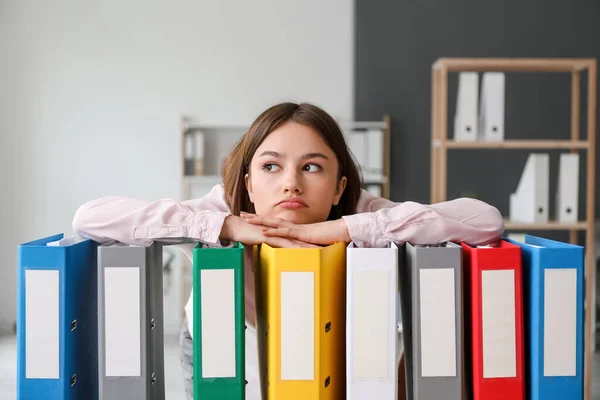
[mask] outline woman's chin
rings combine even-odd
[[[305,224],[313,222],[309,215],[306,214],[306,209],[282,209],[272,216],[296,224]]]

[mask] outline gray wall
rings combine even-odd
[[[439,57],[594,57],[600,60],[600,1],[584,0],[569,2],[556,1],[538,2],[510,0],[501,2],[458,0],[450,2],[429,0],[414,1],[356,0],[356,91],[355,114],[358,119],[380,118],[384,112],[392,116],[391,152],[392,156],[392,199],[396,201],[412,200],[429,203],[430,165],[430,119],[431,65]],[[511,73],[506,76],[505,138],[509,139],[534,138],[568,138],[570,134],[570,74],[539,74]],[[474,151],[453,150],[449,153],[448,199],[476,192],[477,196],[494,205],[506,216],[509,211],[509,194],[515,190],[529,150],[482,150]],[[455,105],[457,74],[449,75],[448,131],[451,136]],[[554,194],[559,152],[551,152],[551,158],[551,219],[554,215]],[[580,189],[580,218],[585,218],[585,151],[581,160]],[[545,232],[548,236],[565,239],[564,233]],[[581,107],[583,117],[587,108],[583,91]],[[581,128],[584,137],[586,125],[582,117]],[[600,212],[597,200],[595,214]],[[585,74],[581,84],[587,85]]]

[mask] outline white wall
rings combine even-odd
[[[0,216],[0,332],[12,329],[16,307],[16,251],[18,243],[63,231],[70,233],[72,217],[77,207],[87,200],[109,194],[119,194],[149,199],[179,196],[179,116],[184,113],[196,115],[208,123],[248,123],[265,108],[281,100],[311,101],[322,106],[336,117],[351,118],[353,110],[353,1],[287,0],[221,1],[169,1],[113,0],[93,3],[74,0],[39,1],[29,0],[4,0],[0,4]]]

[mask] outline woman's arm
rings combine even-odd
[[[487,244],[500,238],[504,230],[504,223],[500,212],[494,207],[480,200],[464,198],[428,205],[413,202],[395,203],[363,191],[358,205],[356,214],[343,217],[352,240],[359,245],[377,247],[391,241],[400,242],[409,242],[413,244],[429,244],[449,241],[464,242],[475,245]]]
[[[230,213],[224,200],[223,189],[221,185],[216,185],[209,194],[202,198],[179,202],[172,199],[162,199],[151,202],[137,199],[119,196],[110,196],[90,201],[84,204],[76,211],[73,221],[73,229],[78,235],[102,243],[114,240],[133,245],[147,245],[156,239],[166,243],[182,243],[192,241],[200,241],[216,245],[219,241],[219,236],[225,219]]]

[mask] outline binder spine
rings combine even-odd
[[[414,400],[444,397],[462,399],[466,392],[463,380],[463,357],[462,274],[462,261],[461,248],[449,242],[446,247],[417,247],[407,244],[407,251],[409,259],[412,306],[411,314],[413,327],[411,333],[413,362],[412,367],[412,390]]]
[[[344,336],[345,316],[345,243],[339,243],[320,249],[274,249],[262,244],[260,252],[260,263],[257,273],[258,326],[259,344],[265,355],[261,360],[261,375],[266,376],[266,380],[262,382],[262,388],[269,398],[285,398],[290,400],[317,399],[335,399],[345,397]]]
[[[17,398],[22,399],[97,399],[97,356],[96,352],[97,346],[94,333],[89,330],[96,330],[96,302],[88,297],[90,287],[95,281],[96,256],[96,245],[88,240],[60,246],[46,246],[51,242],[61,240],[63,235],[59,234],[20,245],[18,249],[17,362]]]
[[[56,263],[60,257],[60,249],[53,249],[46,252],[40,249],[31,248],[27,249],[21,248],[20,252],[22,259],[19,274],[19,283],[20,299],[19,322],[17,326],[18,356],[18,398],[33,399],[46,394],[49,399],[60,399],[67,396],[65,380],[65,369],[64,324],[64,301],[61,294],[61,279],[64,275],[64,269]],[[48,266],[42,266],[36,259],[46,258]]]
[[[197,399],[233,400],[244,399],[246,390],[245,371],[245,309],[244,270],[244,246],[238,243],[234,248],[203,248],[201,243],[195,246],[193,253],[194,317],[194,394]]]
[[[148,296],[149,310],[150,315],[147,327],[150,347],[148,351],[149,355],[149,364],[152,369],[148,371],[149,377],[147,384],[149,387],[150,398],[153,400],[165,400],[165,388],[164,344],[164,321],[163,298],[163,271],[162,256],[163,248],[162,244],[156,242],[146,249],[146,258],[148,261],[148,268],[147,272],[148,276],[146,294],[152,294]]]
[[[511,242],[520,246],[522,250],[524,283],[525,348],[528,352],[524,362],[528,377],[527,395],[530,400],[576,398],[583,398],[583,362],[584,288],[583,251],[582,247],[526,235],[525,243]]]
[[[146,399],[151,398],[148,390],[151,378],[148,374],[150,358],[148,353],[149,345],[149,335],[148,328],[150,324],[147,295],[147,255],[145,247],[131,247],[119,244],[101,245],[98,250],[98,320],[99,342],[99,400],[113,400],[133,398]]]
[[[493,398],[498,393],[503,393],[512,399],[518,400],[524,398],[524,352],[522,268],[520,247],[501,241],[499,247],[482,249],[463,244],[463,248],[469,255],[471,281],[470,288],[470,300],[471,304],[470,315],[472,335],[471,349],[472,355],[472,380],[474,400]]]
[[[347,399],[352,400],[359,400],[375,398],[386,400],[397,399],[398,381],[397,327],[398,315],[397,307],[398,285],[398,248],[393,244],[388,248],[357,248],[350,244],[347,250],[347,266],[346,270],[347,282],[346,369]]]

